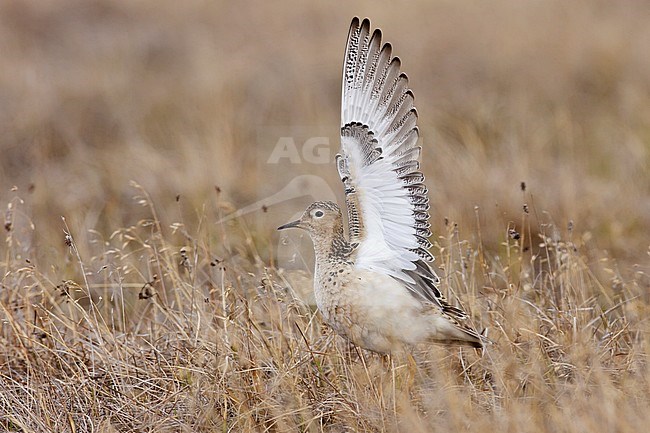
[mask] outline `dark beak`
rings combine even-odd
[[[296,220],[283,225],[277,228],[277,230],[281,230],[289,228],[300,228],[300,220]]]

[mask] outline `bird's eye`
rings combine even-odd
[[[314,214],[314,215],[316,218],[320,218],[323,217],[324,213],[320,210],[317,210]]]

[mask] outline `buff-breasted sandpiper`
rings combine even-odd
[[[294,227],[306,230],[313,241],[315,252],[314,290],[317,306],[326,321],[335,331],[363,348],[383,353],[424,342],[452,343],[482,347],[483,337],[466,324],[467,314],[447,302],[439,290],[439,279],[427,263],[434,260],[429,251],[429,203],[423,174],[419,171],[420,147],[418,143],[417,113],[413,105],[414,99],[405,74],[400,72],[400,60],[392,55],[392,45],[381,43],[381,30],[370,31],[370,21],[354,18],[348,35],[343,72],[341,134],[341,150],[336,159],[337,168],[344,187],[348,214],[348,238],[345,233],[343,218],[339,206],[332,202],[316,202],[309,206],[300,219],[281,226],[278,230]]]

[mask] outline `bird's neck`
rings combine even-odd
[[[312,238],[317,262],[318,261],[326,260],[329,261],[339,261],[344,262],[348,260],[352,251],[351,245],[345,237],[342,224],[335,225],[330,233],[323,233]]]

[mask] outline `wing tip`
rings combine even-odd
[[[372,27],[371,20],[366,17],[362,19],[358,16],[353,16],[350,26],[350,34],[360,29],[365,29],[369,34]],[[373,38],[377,37],[381,45],[382,34],[382,30],[379,28],[375,28],[372,33]],[[389,43],[385,43],[384,46],[387,45],[391,48]]]
[[[353,35],[359,31],[361,25],[359,16],[354,16],[350,24],[347,40],[346,47],[346,52],[349,48],[352,41],[354,37]]]

